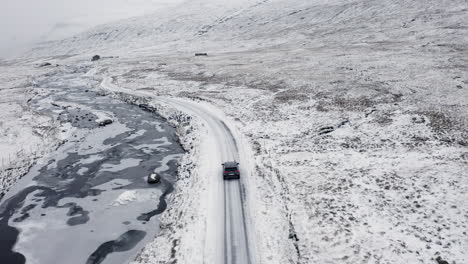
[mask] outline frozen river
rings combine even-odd
[[[174,129],[158,116],[134,106],[90,92],[79,86],[71,87],[51,83],[41,85],[56,90],[44,97],[38,96],[32,104],[43,113],[56,115],[65,123],[69,123],[76,129],[72,137],[54,152],[40,160],[5,196],[0,205],[0,258],[2,263],[14,264],[21,263],[43,264],[58,263],[78,264],[107,263],[126,263],[132,260],[145,244],[153,239],[159,230],[158,215],[166,209],[166,195],[172,191],[175,179],[177,162],[183,151],[177,140]],[[154,171],[163,176],[160,184],[149,185],[145,178]],[[106,118],[114,122],[104,125],[94,121]]]

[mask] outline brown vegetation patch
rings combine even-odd
[[[468,146],[468,125],[466,121],[462,116],[451,115],[443,111],[428,110],[419,113],[427,117],[429,121],[428,124],[434,132],[440,136],[439,140],[449,143],[457,143],[464,146]]]
[[[306,94],[299,92],[296,90],[288,90],[276,94],[274,98],[274,100],[280,103],[289,103],[293,101],[307,101],[309,98]]]
[[[363,111],[366,109],[375,105],[375,103],[367,97],[361,96],[362,97],[353,98],[335,97],[330,100],[323,100],[319,101],[315,108],[319,111],[326,112],[332,110],[340,110],[359,111]]]

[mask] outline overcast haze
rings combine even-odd
[[[0,0],[0,33],[1,37],[0,46],[0,57],[4,58],[17,55],[31,47],[37,42],[63,38],[78,33],[96,25],[109,22],[116,20],[150,13],[162,8],[174,5],[183,0],[39,0],[17,0],[13,1],[9,0]]]

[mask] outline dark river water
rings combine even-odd
[[[174,129],[158,116],[137,107],[106,97],[100,96],[79,84],[66,85],[67,76],[63,75],[41,84],[41,88],[50,89],[47,95],[37,97],[31,104],[45,114],[58,116],[59,120],[70,125],[64,127],[63,134],[72,129],[71,138],[54,152],[40,160],[10,191],[0,203],[0,263],[11,264],[23,263],[40,264],[63,263],[72,264],[115,263],[127,263],[132,260],[145,244],[153,239],[159,230],[158,215],[166,209],[166,197],[172,190],[176,175],[177,162],[183,151],[177,140]],[[154,171],[163,176],[160,184],[150,185],[145,180]],[[113,122],[101,127],[95,119],[112,116]],[[72,84],[73,79],[68,77]]]

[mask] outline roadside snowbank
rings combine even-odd
[[[164,118],[175,127],[181,144],[186,151],[179,161],[177,182],[175,184],[175,191],[168,196],[168,201],[170,205],[160,218],[160,231],[155,240],[146,246],[138,256],[135,263],[168,263],[172,261],[182,261],[187,263],[194,261],[200,262],[204,248],[203,243],[198,242],[200,238],[204,236],[205,224],[204,213],[201,209],[201,200],[207,179],[199,174],[200,158],[199,152],[204,128],[196,116],[191,116],[162,102],[153,100],[139,96],[123,93],[127,90],[117,89],[109,82],[105,78],[101,85],[101,93],[105,94],[132,104],[141,105],[147,110],[153,111]]]

